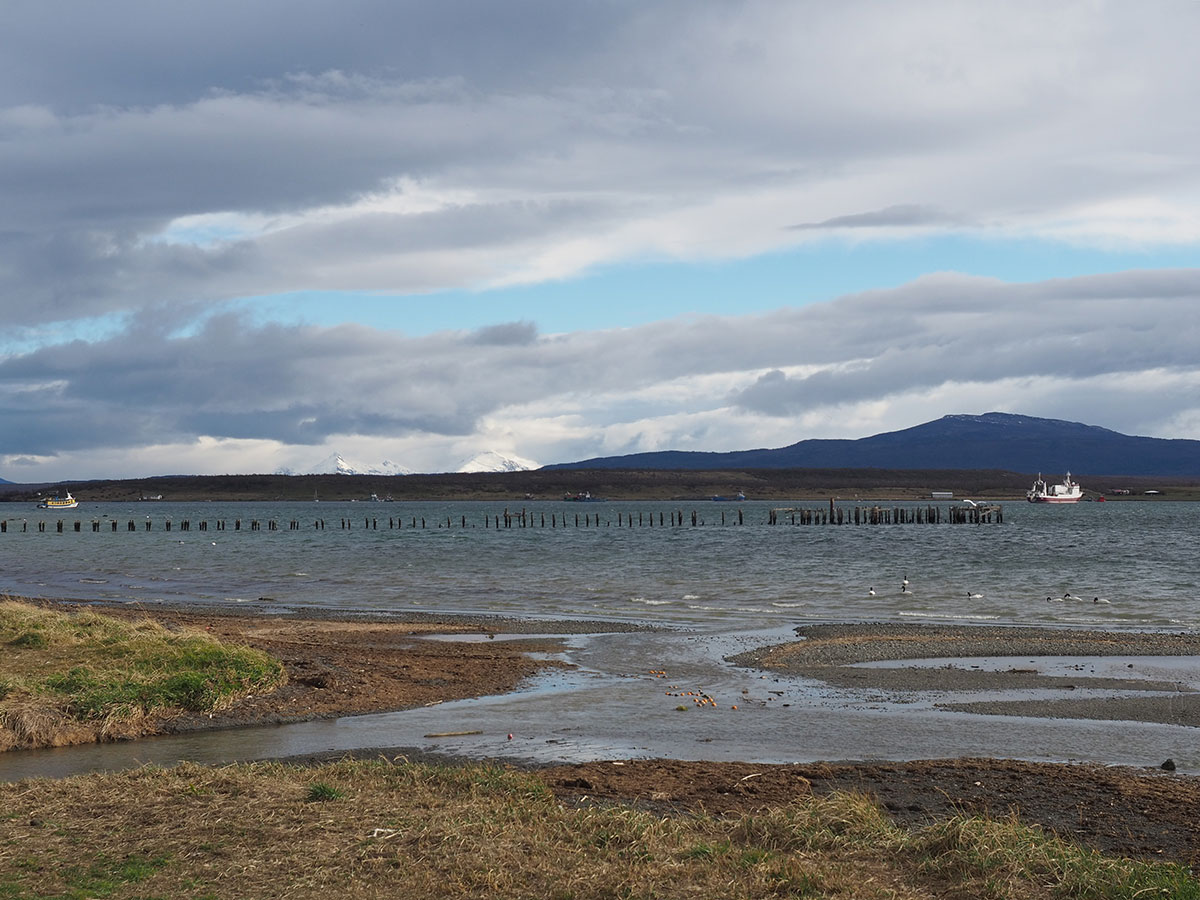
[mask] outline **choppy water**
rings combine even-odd
[[[726,654],[786,640],[796,624],[818,621],[950,622],[1179,630],[1200,627],[1200,503],[1129,502],[1050,507],[1008,502],[1002,524],[958,525],[799,526],[766,524],[773,503],[526,503],[535,527],[484,528],[505,512],[505,503],[404,504],[389,504],[87,504],[60,515],[2,505],[9,531],[0,535],[0,592],[134,602],[250,604],[258,610],[335,607],[385,612],[482,613],[553,619],[608,619],[666,626],[664,632],[570,637],[566,657],[577,669],[548,675],[518,693],[383,715],[35,753],[9,753],[0,758],[0,779],[190,758],[210,762],[376,747],[411,747],[490,757],[506,755],[550,761],[637,756],[785,761],[981,755],[1148,765],[1172,756],[1182,771],[1200,771],[1195,729],[1134,723],[1031,719],[942,712],[936,695],[917,698],[830,689],[815,682],[767,676],[724,663]],[[672,681],[717,696],[720,709],[680,715],[650,669],[667,669]],[[1194,665],[1144,661],[1159,679],[1165,664],[1179,683],[1196,683]],[[452,730],[482,732],[447,742],[424,736]],[[682,510],[684,526],[657,525]],[[403,518],[404,528],[388,528],[388,518]],[[704,524],[691,527],[692,510]]]
[[[1081,503],[1070,507],[1007,503],[1003,524],[959,525],[799,526],[766,524],[771,503],[525,503],[535,527],[484,528],[518,504],[471,503],[87,504],[62,514],[0,505],[9,533],[0,534],[0,590],[17,594],[109,600],[242,603],[268,596],[279,607],[335,606],[359,609],[625,619],[714,631],[816,620],[961,621],[1172,628],[1200,626],[1200,503]],[[675,511],[684,512],[684,526],[657,525]],[[649,522],[655,526],[617,527],[618,516]],[[404,528],[388,529],[388,518],[402,519]],[[576,514],[594,524],[574,528]],[[251,519],[263,523],[263,530],[249,531]],[[691,527],[692,510],[705,525]],[[1059,601],[1066,593],[1083,601]],[[193,530],[178,530],[186,518]]]

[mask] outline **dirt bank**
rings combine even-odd
[[[529,636],[516,639],[487,639],[488,635],[528,631],[533,625],[513,620],[473,620],[415,616],[405,622],[350,615],[268,615],[142,606],[102,606],[69,602],[35,601],[59,610],[86,608],[119,618],[135,620],[152,619],[173,630],[198,629],[225,641],[255,647],[279,659],[285,667],[288,682],[271,693],[239,699],[231,708],[211,715],[184,714],[147,719],[119,734],[124,737],[301,721],[310,719],[406,709],[444,701],[508,692],[541,669],[566,666],[561,660],[530,657],[529,653],[552,654],[562,649],[558,638]],[[464,641],[427,639],[434,634],[463,634]],[[94,739],[82,732],[76,742]],[[600,628],[576,623],[576,629]]]
[[[782,766],[662,760],[640,760],[550,767],[539,774],[563,801],[576,803],[620,801],[658,809],[702,809],[718,813],[740,813],[837,790],[861,792],[874,797],[896,820],[906,823],[922,823],[959,814],[1015,815],[1028,824],[1036,824],[1095,849],[1123,856],[1176,861],[1195,867],[1200,863],[1200,833],[1194,827],[1200,816],[1200,779],[1152,770],[1117,769],[1090,765],[1042,764],[1007,760],[965,759],[897,763],[815,764]]]

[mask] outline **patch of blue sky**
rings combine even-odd
[[[149,239],[153,242],[171,245],[188,245],[204,248],[212,247],[220,243],[240,240],[256,233],[256,229],[250,225],[239,216],[234,214],[215,214],[209,215],[185,217],[172,223],[161,233]]]
[[[472,329],[509,321],[529,320],[545,333],[629,327],[688,314],[739,315],[833,300],[841,295],[902,285],[929,273],[950,271],[1014,282],[1028,282],[1137,269],[1192,268],[1200,261],[1195,247],[1131,248],[1119,251],[1036,240],[992,240],[960,235],[851,243],[831,238],[786,251],[721,262],[659,262],[607,266],[565,280],[484,290],[452,290],[419,295],[316,291],[245,298],[236,304],[258,322],[275,321],[330,326],[349,321],[417,336],[443,330]]]
[[[75,341],[98,342],[115,337],[127,329],[131,316],[124,312],[114,312],[100,316],[48,323],[27,327],[12,327],[0,332],[0,356],[17,356],[29,354],[43,348],[64,345]]]

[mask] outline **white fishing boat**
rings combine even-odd
[[[1083,490],[1080,485],[1072,480],[1070,473],[1068,472],[1061,483],[1048,485],[1039,472],[1037,479],[1027,493],[1027,501],[1037,503],[1077,503],[1082,497]]]
[[[38,509],[69,509],[78,507],[78,501],[67,491],[64,496],[55,495],[47,498],[43,498],[38,504]]]

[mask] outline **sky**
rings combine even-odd
[[[15,0],[0,31],[0,478],[18,482],[307,470],[334,452],[371,464],[385,459],[418,472],[452,471],[483,450],[545,463],[660,449],[723,451],[876,434],[950,415],[1001,411],[1086,422],[1131,434],[1200,440],[1200,4],[1175,2],[756,2],[752,0],[439,0],[211,0],[203,4]]]

